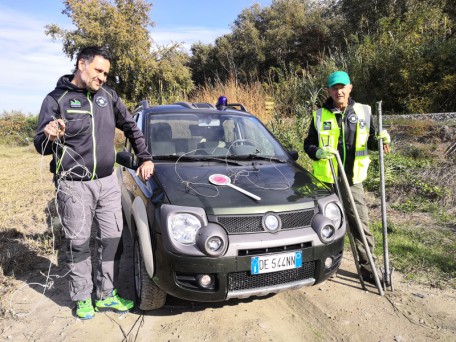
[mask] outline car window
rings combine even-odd
[[[286,158],[283,148],[271,135],[258,119],[252,116],[231,114],[185,113],[175,114],[153,114],[149,115],[145,132],[149,150],[153,156],[164,155],[188,155],[201,156],[208,155],[220,157],[235,155],[247,155],[254,154],[265,157]]]
[[[127,151],[133,153],[131,154],[135,154],[131,144],[128,138],[125,137],[124,147],[124,151]],[[133,116],[133,118],[137,124],[140,129],[142,129],[142,126],[140,120],[139,122],[140,112],[135,112]]]

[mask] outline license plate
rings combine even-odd
[[[275,272],[289,269],[293,269],[302,267],[302,251],[296,251],[294,252],[284,253],[253,257],[251,259],[251,274],[257,274]]]

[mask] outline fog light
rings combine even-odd
[[[214,279],[211,275],[207,274],[198,274],[196,277],[197,282],[200,287],[207,289],[213,288],[214,284]]]
[[[327,257],[329,258],[326,258],[325,263],[325,268],[329,269],[330,268],[331,268],[333,264],[333,259],[331,257]]]
[[[223,246],[223,242],[221,238],[217,236],[213,236],[215,237],[211,237],[207,242],[207,247],[210,251],[215,252],[219,251],[222,246]]]

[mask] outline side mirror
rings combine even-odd
[[[120,151],[122,152],[117,152],[116,157],[116,162],[121,165],[127,168],[135,170],[139,167],[136,160],[132,153],[127,151]]]
[[[299,156],[298,152],[295,150],[289,150],[288,153],[292,159],[296,161],[297,159],[298,161]]]

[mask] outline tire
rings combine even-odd
[[[167,294],[157,286],[149,276],[146,269],[140,248],[138,231],[136,231],[134,240],[133,261],[135,296],[139,309],[146,311],[158,309],[165,305]]]

